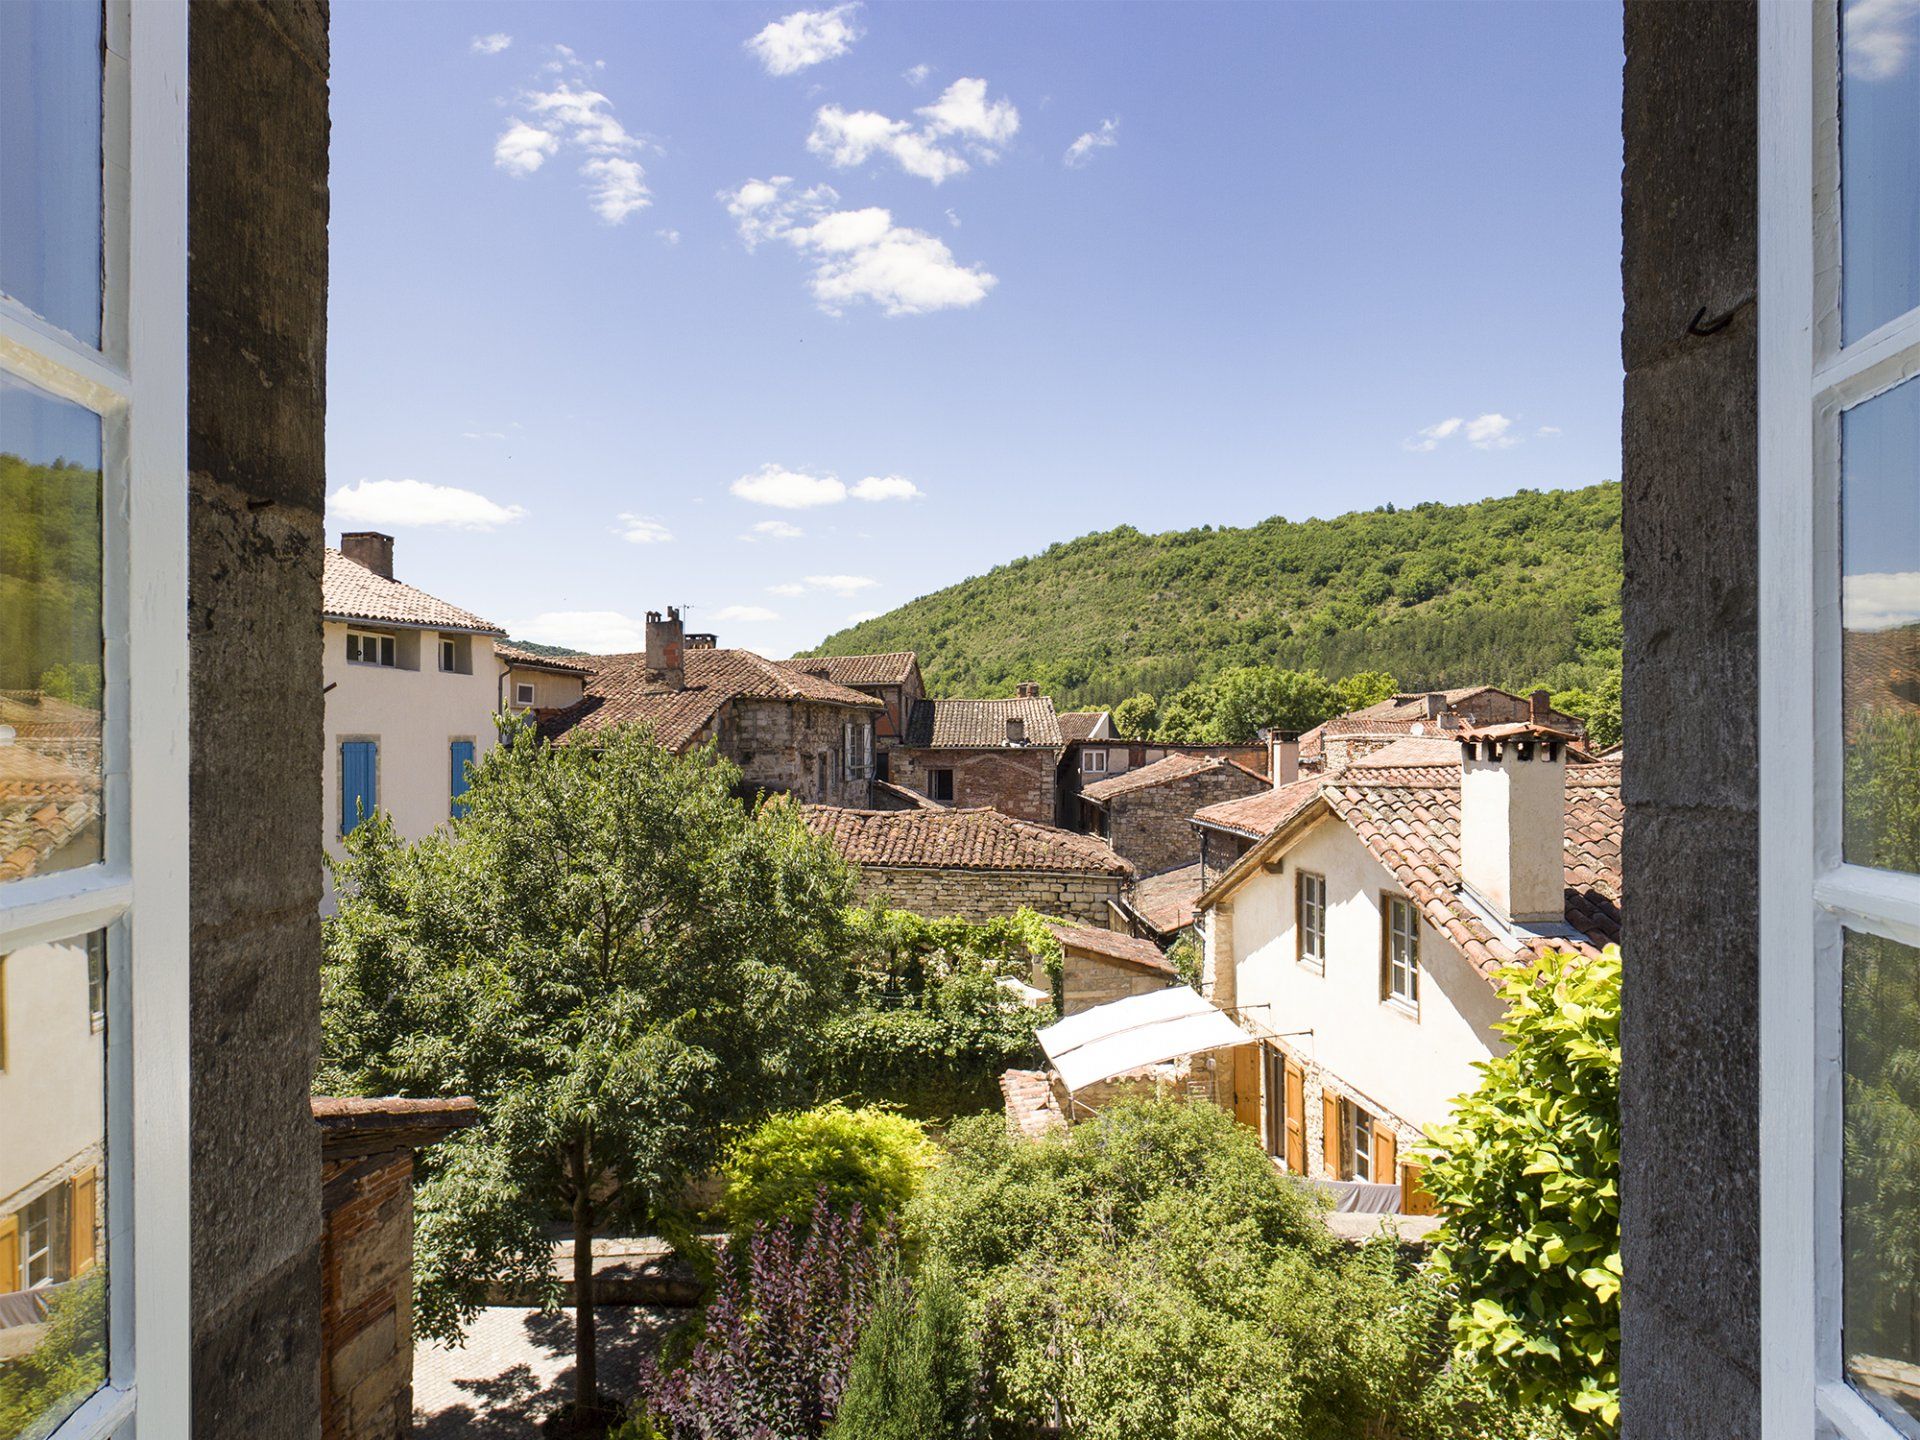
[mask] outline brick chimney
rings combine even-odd
[[[359,564],[385,579],[393,579],[394,536],[378,532],[344,532],[341,537],[341,552],[346,558]]]
[[[1018,698],[1029,699],[1038,698],[1040,694],[1040,686],[1035,682],[1020,682],[1017,686],[1016,693]]]
[[[1543,688],[1534,690],[1529,698],[1529,718],[1532,725],[1544,727],[1551,725],[1551,706],[1549,692]]]
[[[1504,725],[1464,732],[1462,740],[1460,826],[1460,874],[1463,881],[1505,919],[1518,924],[1565,923],[1565,744],[1560,733],[1534,725]]]
[[[1274,729],[1264,731],[1269,749],[1269,770],[1272,788],[1277,789],[1299,780],[1300,743],[1298,733]]]
[[[656,676],[671,688],[677,690],[685,688],[683,623],[680,611],[670,606],[663,617],[659,612],[647,612],[645,625],[646,667],[651,676]]]
[[[1011,745],[1025,745],[1027,737],[1024,718],[1017,716],[1009,716],[1005,722],[1006,742]]]

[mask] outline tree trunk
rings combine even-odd
[[[576,1183],[572,1209],[574,1248],[574,1279],[576,1322],[575,1353],[575,1396],[576,1414],[583,1419],[593,1414],[598,1404],[592,1244],[594,1225],[589,1180],[584,1177],[585,1168],[583,1155],[583,1178]]]

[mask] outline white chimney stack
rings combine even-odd
[[[1565,924],[1565,736],[1531,724],[1511,724],[1464,732],[1462,739],[1460,829],[1460,871],[1463,882],[1507,920],[1519,924]]]
[[[1266,732],[1269,749],[1269,766],[1272,788],[1277,789],[1299,780],[1300,743],[1297,733],[1274,729]]]

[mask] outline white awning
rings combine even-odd
[[[1038,1031],[1039,1042],[1069,1091],[1161,1061],[1253,1042],[1252,1037],[1186,984],[1096,1006]]]

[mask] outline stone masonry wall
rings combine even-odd
[[[1058,751],[1049,748],[960,750],[900,749],[893,751],[890,771],[894,784],[928,795],[927,770],[944,768],[954,771],[954,806],[959,807],[990,807],[1013,817],[1050,825],[1055,822]]]
[[[1196,863],[1200,857],[1199,839],[1190,822],[1193,813],[1206,806],[1248,796],[1267,789],[1268,782],[1232,766],[1113,796],[1108,808],[1109,840],[1116,852],[1134,865],[1141,877]]]
[[[1625,1287],[1622,1320],[1623,1422],[1628,1440],[1702,1440],[1759,1435],[1758,870],[1757,718],[1753,701],[1757,659],[1757,11],[1743,3],[1629,3],[1625,9],[1623,272],[1625,298],[1623,454],[1626,768],[1623,852],[1625,882],[1621,1180],[1624,1262],[1628,1275],[1658,1278]]]
[[[328,7],[320,0],[193,4],[189,20],[188,335],[190,850],[192,1410],[194,1440],[311,1440],[319,1434],[321,1157],[308,1097],[317,1053],[322,810],[321,572],[323,541],[328,185]]]
[[[851,709],[817,704],[740,700],[732,703],[722,729],[722,750],[741,767],[746,782],[793,793],[806,802],[838,806],[865,807],[869,782],[846,776],[843,724],[871,718]],[[826,785],[819,783],[819,759],[826,756]]]
[[[1024,906],[1044,914],[1107,928],[1109,916],[1108,902],[1120,900],[1121,878],[1067,874],[859,866],[856,889],[861,902],[882,894],[896,907],[934,918],[952,916],[977,922],[1009,915]]]
[[[1112,1001],[1166,989],[1171,982],[1168,978],[1106,958],[1068,950],[1064,956],[1062,975],[1062,1015],[1074,1014]],[[1051,991],[1051,981],[1042,965],[1037,967],[1031,984]]]
[[[326,1161],[322,1177],[326,1210],[322,1249],[322,1297],[325,1346],[322,1361],[321,1430],[323,1440],[402,1440],[412,1431],[412,1151],[403,1149],[380,1155]]]

